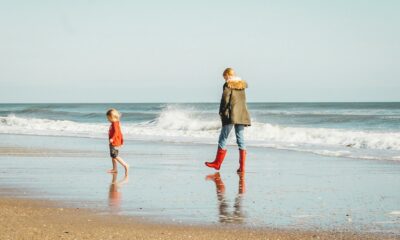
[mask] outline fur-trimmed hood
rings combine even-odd
[[[226,86],[231,89],[240,90],[242,90],[248,87],[248,85],[246,81],[241,79],[242,78],[237,78],[229,80],[226,82]]]

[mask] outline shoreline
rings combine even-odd
[[[85,239],[89,238],[94,239],[186,239],[272,239],[278,239],[282,240],[291,239],[363,239],[367,240],[378,239],[386,240],[393,239],[400,239],[400,236],[393,236],[382,234],[370,234],[351,232],[327,231],[308,231],[294,230],[272,229],[265,228],[259,229],[253,229],[241,227],[223,226],[219,225],[213,226],[190,226],[186,225],[151,223],[147,221],[143,221],[133,217],[113,215],[100,215],[91,210],[79,208],[66,208],[59,202],[41,200],[23,199],[4,197],[0,197],[0,239]]]
[[[38,148],[39,147],[32,148],[20,147],[17,145],[2,145],[0,148],[0,156],[27,156],[50,157],[71,157],[84,155],[86,157],[99,157],[104,156],[104,151],[99,151],[87,152],[76,150],[69,150],[65,151],[64,149]],[[321,153],[315,152],[311,150],[303,150],[269,146],[253,145],[249,148],[256,149],[265,149],[275,151],[291,152],[301,154],[311,154],[311,155],[323,158],[333,158],[337,157],[351,160],[372,161],[377,161],[392,164],[400,164],[400,155],[391,159],[387,158],[356,156],[350,156]],[[215,146],[216,143],[203,142],[173,141],[156,140],[145,137],[147,138],[127,139],[123,140],[127,143],[142,144],[140,143],[155,144],[167,144],[179,146],[187,146],[191,147],[201,145],[206,147]],[[103,140],[103,138],[79,136],[55,135],[38,135],[26,133],[0,133],[0,136],[17,136],[37,138],[52,138],[56,139],[63,138],[67,139],[71,138],[79,140],[94,140],[96,141]],[[235,143],[228,143],[227,148],[234,148],[236,147]],[[17,151],[10,151],[15,150]]]
[[[316,234],[333,239],[399,239],[400,235],[398,231],[399,217],[390,213],[398,210],[397,200],[398,172],[400,165],[393,163],[351,160],[339,158],[320,157],[307,153],[296,153],[281,150],[253,148],[246,178],[242,180],[236,173],[237,162],[236,149],[228,156],[221,174],[221,183],[213,182],[207,179],[213,171],[203,167],[203,159],[212,158],[215,150],[213,146],[201,145],[194,145],[189,148],[183,144],[137,142],[126,147],[123,152],[132,167],[129,180],[124,183],[123,177],[114,176],[105,173],[110,163],[102,141],[92,141],[85,139],[69,138],[51,139],[43,137],[1,136],[8,144],[0,147],[0,161],[3,167],[0,179],[0,201],[4,200],[9,206],[18,208],[21,202],[22,210],[39,205],[42,210],[54,205],[67,209],[79,208],[95,217],[99,215],[114,222],[114,218],[132,219],[143,224],[161,228],[178,227],[190,230],[201,229],[228,232],[232,229],[250,234],[255,233],[281,234],[279,239],[288,235],[297,239],[309,239]],[[220,183],[227,191],[223,194],[218,193]],[[80,219],[85,216],[79,213],[72,217]],[[245,192],[240,192],[243,185],[247,186]],[[50,219],[55,213],[49,212]],[[303,237],[293,237],[293,233]],[[11,219],[16,216],[3,216]]]

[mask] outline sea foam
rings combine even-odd
[[[400,132],[390,132],[327,128],[297,127],[258,122],[254,120],[252,126],[246,129],[245,136],[249,146],[268,147],[311,152],[322,155],[352,157],[356,151],[358,157],[371,158],[381,158],[382,151],[388,151],[393,152],[393,156],[383,158],[394,160],[398,160],[400,148]],[[141,139],[177,142],[210,143],[216,143],[221,125],[217,114],[207,117],[197,110],[193,111],[172,106],[166,106],[155,119],[138,123],[122,122],[122,127],[125,139]],[[0,133],[17,134],[47,135],[52,136],[68,136],[102,138],[107,136],[108,128],[108,123],[88,123],[63,120],[57,120],[23,117],[12,115],[0,117]],[[233,143],[234,133],[229,140]],[[359,151],[367,149],[367,153]]]

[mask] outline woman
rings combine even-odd
[[[236,76],[235,72],[232,68],[228,68],[223,72],[223,76],[226,82],[223,87],[223,92],[220,104],[219,112],[222,123],[222,127],[218,143],[218,148],[215,160],[212,162],[205,162],[206,166],[219,170],[227,152],[226,148],[227,140],[232,128],[235,128],[236,139],[239,149],[239,160],[240,166],[237,172],[240,173],[245,171],[246,151],[243,134],[244,132],[244,128],[251,125],[250,117],[247,108],[245,89],[247,88],[247,82]]]

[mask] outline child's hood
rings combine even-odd
[[[240,77],[234,77],[230,79],[226,82],[228,88],[238,90],[242,90],[248,87],[248,85],[246,81],[241,79]]]

